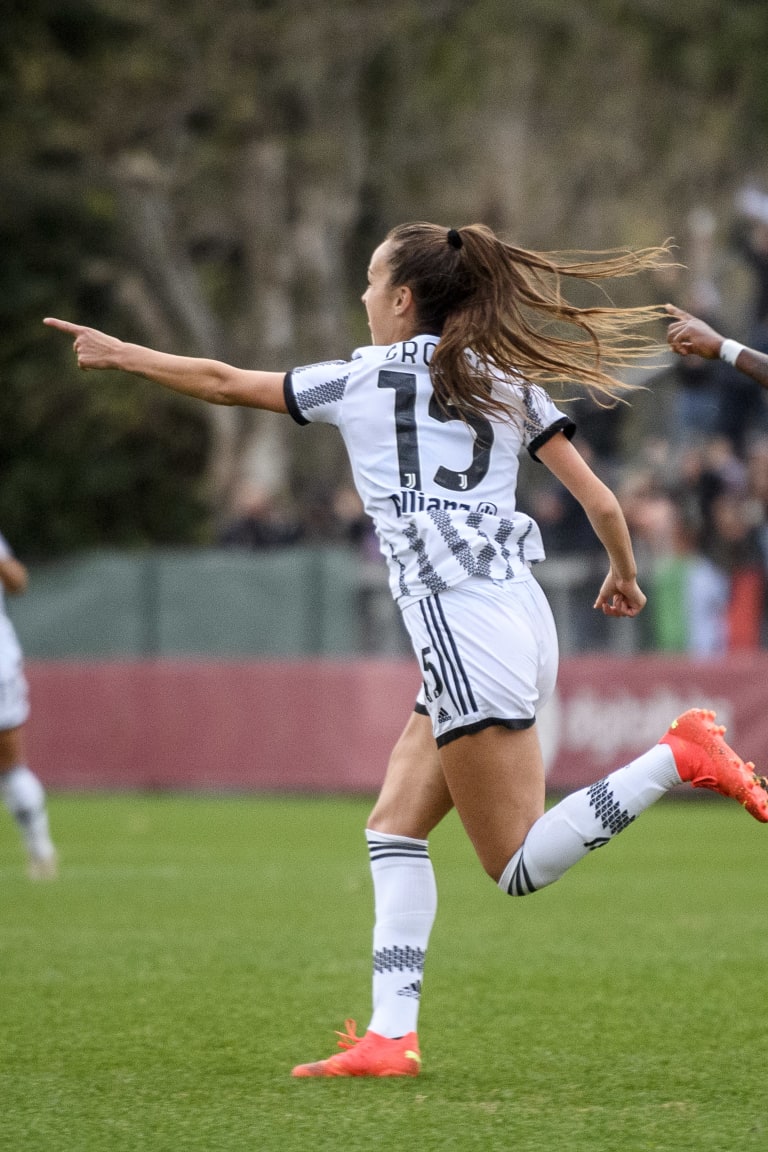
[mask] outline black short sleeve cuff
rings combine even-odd
[[[301,412],[297,403],[292,384],[292,371],[285,374],[283,387],[285,404],[288,412],[293,419],[300,425],[306,425],[310,422]]]
[[[532,440],[528,446],[528,451],[532,458],[538,462],[537,452],[555,435],[560,431],[571,441],[577,429],[575,423],[567,417],[563,416],[543,431]]]

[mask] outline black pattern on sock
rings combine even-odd
[[[417,843],[407,840],[394,839],[388,840],[377,840],[372,835],[368,839],[369,854],[372,863],[378,860],[391,857],[399,857],[410,860],[417,859],[429,860],[428,848],[425,843]]]
[[[594,810],[601,823],[602,827],[614,835],[624,830],[635,818],[622,808],[615,798],[608,783],[607,777],[592,784],[587,791],[590,805]]]
[[[374,950],[373,963],[375,972],[411,971],[423,974],[425,958],[425,950],[418,948],[393,946],[395,947]]]

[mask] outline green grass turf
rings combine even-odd
[[[768,948],[765,885],[768,832],[727,802],[664,801],[550,889],[526,899],[505,898],[483,874],[453,816],[432,837],[441,906],[428,960],[420,1029],[424,1075],[404,1081],[296,1081],[288,1076],[293,1063],[328,1055],[346,1015],[366,1026],[370,1005],[370,889],[363,832],[367,800],[58,795],[51,798],[51,818],[62,853],[62,878],[47,885],[26,882],[14,827],[0,823],[0,1108],[0,1147],[28,1152],[147,1152],[432,1149],[601,1152],[767,1149],[768,1137],[763,1086],[768,1060],[765,994]]]

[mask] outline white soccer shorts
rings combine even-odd
[[[555,689],[558,666],[558,644],[553,616],[544,592],[531,574],[527,573],[514,580],[499,583],[482,577],[473,577],[450,589],[419,601],[405,608],[402,616],[422,671],[423,685],[416,702],[416,710],[429,714],[438,746],[495,724],[519,730],[530,726]]]
[[[29,714],[28,687],[20,657],[0,653],[0,732],[18,727],[26,722]]]

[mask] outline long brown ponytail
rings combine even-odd
[[[609,401],[631,387],[613,375],[618,369],[662,351],[664,346],[636,332],[637,327],[658,321],[666,315],[661,306],[630,307],[579,307],[568,302],[560,291],[562,278],[590,281],[628,276],[669,265],[669,249],[664,246],[635,250],[567,254],[531,252],[504,242],[481,223],[450,230],[430,223],[408,223],[392,229],[387,238],[392,244],[389,260],[392,286],[407,284],[414,295],[420,332],[442,336],[430,365],[436,398],[445,406],[454,406],[462,415],[506,414],[504,402],[491,394],[490,377],[497,372],[521,375],[525,380],[547,387],[576,382]]]

